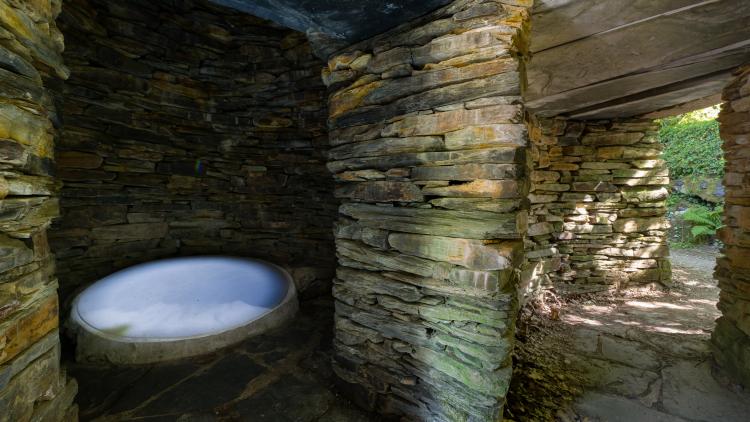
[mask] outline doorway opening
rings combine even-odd
[[[720,230],[724,192],[721,182],[724,170],[722,147],[717,119],[719,105],[675,116],[648,117],[609,121],[575,121],[561,118],[531,120],[532,161],[530,199],[531,209],[527,255],[529,259],[525,280],[531,300],[522,313],[519,324],[514,377],[506,416],[522,420],[558,417],[573,419],[585,417],[616,421],[617,414],[641,415],[646,419],[677,417],[710,420],[718,415],[727,420],[735,420],[747,410],[747,396],[733,390],[731,382],[713,376],[710,341],[718,316],[719,287],[712,274],[721,250],[716,231]],[[706,400],[696,400],[696,390],[705,392]]]

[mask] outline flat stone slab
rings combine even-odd
[[[81,420],[122,421],[146,420],[151,421],[225,421],[229,420],[323,422],[372,422],[381,420],[363,412],[341,397],[333,387],[333,374],[331,368],[331,336],[333,317],[332,302],[322,301],[314,303],[306,302],[295,320],[287,325],[252,338],[230,349],[213,354],[180,361],[144,366],[111,367],[76,364],[68,364],[69,371],[78,380],[81,392],[78,399]]]
[[[670,413],[697,421],[743,421],[750,419],[750,394],[729,390],[718,383],[711,373],[711,365],[708,361],[697,364],[690,361],[682,361],[663,369],[663,380],[662,401],[664,409]]]
[[[575,406],[580,416],[591,418],[590,420],[601,422],[631,422],[635,421],[644,422],[686,422],[686,420],[669,414],[660,412],[644,406],[636,400],[632,400],[617,396],[589,392],[584,395]]]

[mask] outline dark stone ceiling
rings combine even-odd
[[[332,40],[336,40],[341,45],[348,45],[373,36],[435,10],[451,2],[451,0],[252,0],[211,0],[215,3],[234,8],[302,32],[323,34]]]
[[[532,112],[547,116],[561,115],[581,119],[622,118],[657,112],[666,115],[683,111],[684,106],[695,107],[716,102],[721,89],[732,77],[732,70],[750,60],[750,0],[536,0],[532,11],[531,60],[527,67],[528,89],[525,95],[526,105]],[[210,0],[308,34],[316,54],[324,59],[339,49],[381,33],[440,8],[454,0]]]

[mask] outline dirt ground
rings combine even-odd
[[[738,386],[730,384],[712,364],[709,346],[710,334],[719,312],[716,308],[719,290],[712,276],[718,250],[712,247],[672,250],[673,286],[668,289],[630,289],[614,293],[597,294],[562,301],[549,295],[543,304],[526,309],[519,325],[519,346],[516,355],[516,368],[505,418],[517,421],[542,421],[546,420],[604,422],[647,421],[746,421],[750,410],[750,396]]]

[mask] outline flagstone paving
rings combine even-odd
[[[672,254],[674,287],[666,292],[635,291],[611,297],[601,297],[569,306],[562,315],[560,323],[568,326],[575,349],[565,353],[566,362],[583,373],[587,385],[584,394],[568,409],[559,415],[563,421],[649,422],[746,421],[750,412],[750,395],[739,386],[731,384],[713,364],[710,354],[709,341],[715,320],[720,314],[716,307],[719,290],[712,275],[716,253],[709,250],[674,250]]]
[[[206,357],[151,366],[136,366],[116,368],[76,364],[69,365],[68,369],[79,382],[78,402],[81,420],[112,421],[201,421],[366,422],[377,420],[359,410],[336,393],[333,374],[330,367],[330,352],[333,309],[330,301],[305,302],[296,320],[287,326],[248,340],[235,347]]]

